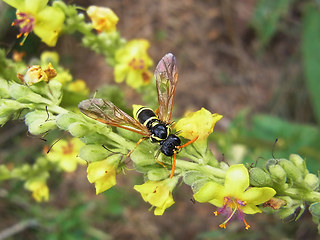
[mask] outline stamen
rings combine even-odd
[[[222,207],[213,213],[216,216],[226,211],[228,212],[228,214],[227,218],[223,223],[218,226],[221,228],[226,228],[226,227],[236,212],[238,211],[238,216],[245,225],[245,229],[248,230],[250,227],[250,225],[245,221],[243,212],[241,208],[239,208],[247,205],[246,201],[242,201],[238,199],[234,199],[233,197],[224,197],[224,203]]]
[[[143,59],[139,59],[133,58],[129,63],[128,65],[134,69],[135,70],[141,70],[145,69],[145,64]]]
[[[20,28],[20,32],[17,36],[17,38],[19,38],[23,35],[24,37],[20,44],[21,46],[24,43],[29,33],[33,31],[35,20],[33,16],[26,13],[21,12],[17,12],[16,14],[17,18],[14,22],[12,22],[11,26],[19,26]]]
[[[227,225],[230,221],[234,215],[237,210],[237,208],[234,208],[232,212],[230,213],[228,217],[223,223],[218,226],[221,228],[226,228]],[[232,210],[232,208],[229,209]]]

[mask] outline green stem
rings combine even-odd
[[[201,165],[199,164],[186,161],[177,159],[176,162],[176,167],[185,170],[195,170],[205,172],[203,173],[211,175],[214,177],[221,178],[225,178],[225,171],[221,169],[209,166],[210,165]]]
[[[50,105],[52,106],[48,106],[48,110],[49,112],[53,112],[57,114],[64,114],[69,112],[69,111],[59,106],[54,106]]]
[[[134,148],[136,144],[128,140],[117,134],[113,132],[109,132],[107,136],[110,139],[117,144],[120,148],[124,148],[124,147],[129,150],[133,149]]]
[[[294,199],[302,200],[307,201],[312,203],[316,202],[320,202],[320,193],[318,192],[307,192],[300,190],[302,189],[294,188],[290,188],[280,193],[287,196],[289,196]]]

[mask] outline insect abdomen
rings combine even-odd
[[[146,107],[142,107],[137,111],[136,115],[138,119],[139,122],[144,125],[150,130],[152,126],[152,122],[157,121],[158,121],[158,119],[156,115],[152,109]]]

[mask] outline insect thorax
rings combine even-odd
[[[150,138],[152,142],[161,142],[167,139],[169,135],[171,130],[168,124],[161,122],[152,109],[146,107],[142,107],[137,111],[136,115],[138,119],[139,122],[147,127],[151,134]]]
[[[179,149],[176,147],[180,146],[181,142],[180,138],[177,136],[173,134],[170,134],[167,138],[167,139],[162,142],[161,145],[161,152],[167,156],[172,156],[174,155],[174,151],[178,152]]]

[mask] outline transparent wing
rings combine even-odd
[[[100,99],[86,99],[88,100],[81,101],[78,106],[81,112],[87,116],[105,124],[126,129],[140,134],[144,136],[149,136],[150,133],[146,126],[143,125],[139,122],[121,110],[117,107],[111,102],[106,100]]]
[[[160,120],[165,123],[169,124],[171,119],[173,103],[178,79],[178,76],[175,56],[171,53],[167,53],[159,62],[155,70],[155,76],[157,89],[159,106],[159,113],[158,115]]]

